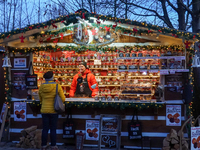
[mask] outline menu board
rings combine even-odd
[[[25,78],[25,74],[27,73],[14,73],[14,78],[13,85],[14,83],[14,88],[18,90],[26,90]]]
[[[14,121],[26,121],[26,102],[14,102]]]
[[[191,127],[191,150],[200,150],[200,127]]]
[[[181,126],[181,105],[166,105],[166,126]]]
[[[99,120],[86,120],[86,140],[99,140]]]
[[[113,132],[117,132],[118,130],[118,121],[117,117],[103,117],[102,120],[102,131]]]

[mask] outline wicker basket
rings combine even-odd
[[[39,100],[39,94],[32,94],[32,98],[36,99],[34,100]]]

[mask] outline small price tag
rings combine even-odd
[[[169,71],[167,70],[160,70],[160,75],[168,75],[169,73]]]
[[[170,74],[175,74],[175,70],[170,70]]]

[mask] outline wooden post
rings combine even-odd
[[[4,129],[6,119],[8,111],[8,105],[6,105],[4,114],[1,127],[0,134],[0,143],[1,141]]]

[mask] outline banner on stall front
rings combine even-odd
[[[86,120],[86,140],[99,140],[99,121],[97,120]]]
[[[6,106],[6,104],[4,103],[1,111],[0,122],[1,124],[3,120],[3,119]]]
[[[181,105],[166,105],[166,126],[181,126]]]
[[[26,121],[26,102],[14,102],[14,121]]]
[[[191,127],[191,150],[200,150],[200,127]]]

